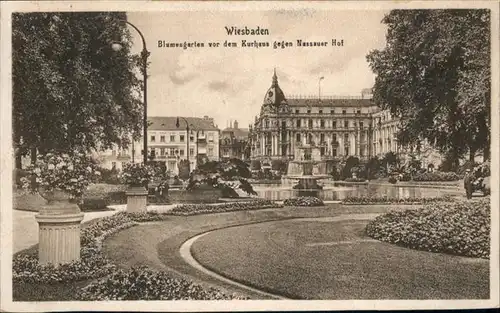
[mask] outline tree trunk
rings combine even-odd
[[[35,148],[31,148],[30,151],[31,165],[35,165],[37,157],[37,149]],[[31,179],[31,183],[32,187],[35,187],[36,185],[36,179],[35,175],[32,175]]]
[[[489,145],[485,147],[483,151],[483,162],[485,162],[490,159],[490,147]]]
[[[474,162],[475,158],[476,150],[471,148],[469,151],[469,161]]]
[[[22,158],[21,154],[19,150],[17,150],[15,154],[15,165],[16,169],[22,169]]]

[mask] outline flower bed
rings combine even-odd
[[[97,169],[97,162],[82,153],[66,154],[49,153],[43,154],[38,154],[35,164],[30,164],[25,170],[26,176],[21,178],[23,188],[32,192],[40,192],[42,189],[46,193],[59,190],[67,193],[74,199],[79,199],[88,186],[93,182],[97,181],[101,174]]]
[[[292,198],[284,200],[284,205],[287,206],[294,206],[309,207],[320,206],[324,206],[324,202],[320,199],[316,197],[300,197],[296,198]]]
[[[455,181],[460,180],[460,176],[453,172],[425,172],[427,173],[422,173],[418,174],[413,177],[413,181]]]
[[[398,198],[383,196],[385,197],[347,197],[341,201],[343,202],[341,203],[346,204],[367,205],[372,204],[423,204],[441,202],[449,202],[454,201],[454,198],[450,196],[437,197],[431,198]]]
[[[194,215],[199,214],[218,213],[236,211],[249,210],[253,210],[271,208],[278,208],[283,206],[275,202],[268,200],[262,200],[258,199],[260,200],[256,200],[245,202],[238,202],[219,204],[213,205],[203,204],[181,205],[175,207],[170,211],[165,214],[176,215]]]
[[[174,279],[164,272],[160,272],[152,270],[146,267],[139,267],[128,270],[116,270],[110,275],[90,284],[82,289],[82,292],[78,294],[78,299],[90,301],[115,300],[214,300],[247,299],[234,295],[227,295],[214,288],[210,288],[206,289],[199,285],[183,279]]]
[[[433,252],[441,252],[472,257],[489,258],[490,248],[490,207],[489,198],[478,201],[464,201],[452,203],[437,203],[428,205],[424,208],[397,212],[392,212],[379,216],[368,224],[366,228],[367,235],[375,239],[415,249]]]
[[[97,220],[81,230],[81,258],[77,261],[55,267],[51,265],[39,265],[36,251],[30,254],[19,254],[14,257],[13,264],[13,284],[40,284],[71,283],[91,279],[100,279],[84,288],[75,295],[79,300],[151,300],[184,299],[214,300],[239,298],[237,296],[224,294],[214,289],[205,289],[188,281],[171,278],[165,272],[156,272],[144,267],[131,269],[126,271],[119,269],[102,254],[102,244],[105,238],[123,229],[134,226],[137,222],[156,221],[166,218],[167,214],[155,212],[127,213],[122,211],[114,215]]]

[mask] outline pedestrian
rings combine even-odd
[[[471,199],[472,198],[473,188],[473,176],[471,173],[470,169],[467,169],[464,178],[464,188],[466,192],[466,195],[467,199]]]

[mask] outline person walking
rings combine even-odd
[[[467,169],[464,178],[464,188],[466,192],[466,195],[467,199],[471,199],[472,198],[473,188],[473,180],[474,178],[472,174],[471,173],[470,169]]]

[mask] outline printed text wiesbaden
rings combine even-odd
[[[246,26],[244,28],[231,26],[233,27],[224,26],[227,33],[227,35],[251,35],[249,36],[258,35],[269,35],[269,30],[258,26],[255,28],[250,28]]]

